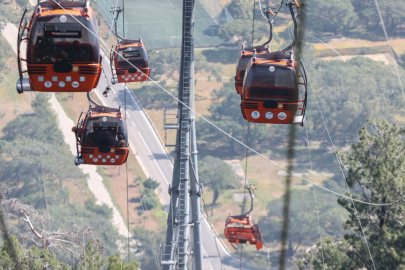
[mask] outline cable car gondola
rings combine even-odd
[[[83,120],[81,114],[78,121],[77,126],[73,127],[72,130],[76,136],[78,154],[75,158],[75,164],[108,165],[121,165],[125,163],[129,154],[127,130],[126,127],[121,110],[121,105],[118,109],[101,106],[94,102],[95,107],[90,106],[90,107]]]
[[[112,78],[111,80],[112,84],[119,83],[139,82],[146,81],[150,75],[150,71],[147,52],[141,38],[138,40],[132,40],[126,39],[118,34],[117,25],[118,18],[120,12],[123,12],[123,9],[118,8],[111,11],[116,12],[116,16],[114,20],[115,28],[115,33],[119,41],[115,48],[115,50],[111,50],[110,57],[110,62],[112,73]]]
[[[303,64],[298,68],[295,61],[292,49],[296,45],[297,28],[297,24],[292,5],[295,5],[296,1],[289,3],[290,11],[294,21],[294,39],[293,43],[283,50],[278,52],[261,54],[253,53],[253,57],[249,60],[243,81],[241,109],[244,117],[248,122],[283,124],[304,124],[307,95],[307,82],[305,70]],[[302,111],[297,115],[297,111]],[[302,85],[304,89],[300,89]]]
[[[269,14],[275,14],[270,10],[272,9],[268,9],[266,12],[266,16],[267,16],[270,28],[270,36],[268,41],[267,41],[263,44],[259,46],[253,47],[247,47],[245,48],[242,44],[242,49],[238,57],[236,67],[235,86],[236,90],[239,95],[243,95],[242,94],[243,81],[248,62],[252,58],[254,49],[256,52],[256,54],[263,54],[270,53],[270,46],[269,44],[272,40],[272,22],[269,18]],[[268,47],[265,46],[268,45]]]
[[[232,216],[230,213],[226,221],[224,232],[224,234],[227,239],[234,248],[237,249],[236,244],[247,244],[256,245],[257,250],[261,249],[263,244],[262,241],[262,237],[258,226],[254,223],[253,218],[251,215],[251,211],[253,210],[253,206],[254,194],[252,193],[254,189],[253,185],[249,185],[244,188],[249,189],[250,198],[251,196],[251,209],[246,213],[242,215],[236,215]]]
[[[80,1],[61,1],[45,0],[38,3],[30,20],[25,18],[28,9],[25,10],[21,20],[17,43],[18,47],[18,65],[20,77],[16,84],[18,94],[27,91],[58,92],[88,92],[97,86],[101,72],[101,59],[99,51],[97,20],[88,0]],[[21,49],[21,44],[26,39],[27,43],[26,58]],[[28,73],[28,78],[24,78],[24,73]],[[24,67],[25,62],[27,67]]]

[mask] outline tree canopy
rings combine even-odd
[[[405,219],[403,202],[405,189],[404,181],[405,159],[405,144],[403,138],[405,129],[389,123],[383,119],[367,119],[368,127],[361,128],[359,132],[359,141],[351,146],[351,150],[344,154],[340,154],[342,165],[347,171],[346,177],[348,185],[353,191],[352,198],[379,205],[368,205],[359,203],[340,197],[337,202],[348,212],[349,217],[343,224],[343,229],[347,232],[339,245],[333,245],[329,239],[323,239],[327,243],[324,247],[325,263],[329,269],[359,269],[363,268],[370,269],[388,269],[403,269],[405,265],[405,231],[404,227]],[[305,260],[298,261],[302,270],[306,267],[314,267],[321,270],[322,262],[321,251],[319,247],[314,254],[305,255]],[[336,265],[337,260],[342,263]]]
[[[202,183],[206,186],[210,188],[214,193],[213,200],[212,204],[215,205],[217,200],[219,196],[225,189],[230,188],[236,188],[240,186],[240,179],[233,171],[231,166],[227,164],[221,159],[210,156],[205,156],[199,163],[199,178]]]

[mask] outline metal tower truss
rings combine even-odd
[[[166,242],[162,244],[161,254],[163,270],[187,270],[190,257],[193,261],[193,268],[196,270],[203,270],[203,260],[201,236],[201,221],[200,202],[199,200],[201,187],[198,181],[197,152],[195,130],[194,99],[194,14],[195,0],[183,0],[183,28],[181,58],[181,65],[178,97],[181,102],[178,103],[178,127],[175,148],[175,157],[172,184],[169,188],[169,193],[171,197],[166,238]],[[192,233],[192,244],[189,246],[191,231]]]

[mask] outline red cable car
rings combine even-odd
[[[287,124],[299,124],[303,126],[306,106],[307,86],[306,74],[303,65],[299,76],[293,56],[292,51],[289,56],[280,52],[266,54],[253,57],[248,64],[244,80],[241,107],[244,118],[249,122],[262,123]],[[300,91],[300,85],[305,86],[302,90],[303,99],[299,99]],[[302,112],[296,116],[298,110]]]
[[[244,48],[242,44],[242,49],[239,55],[237,62],[237,66],[235,80],[235,86],[236,90],[239,95],[242,95],[243,81],[246,69],[249,62],[253,55],[253,51],[256,50],[256,54],[263,54],[270,53],[270,47],[266,48],[264,43],[264,45],[253,47]]]
[[[224,234],[227,239],[234,248],[237,249],[236,244],[247,244],[256,245],[257,250],[261,249],[263,244],[262,241],[262,237],[258,226],[254,223],[253,218],[250,213],[253,209],[253,205],[254,195],[251,193],[255,190],[252,185],[246,187],[249,191],[251,198],[251,209],[246,214],[233,216],[230,214],[226,221],[224,232]]]
[[[138,40],[132,40],[126,39],[118,34],[117,28],[117,24],[119,13],[124,11],[118,8],[111,12],[116,12],[116,16],[114,20],[115,28],[115,33],[119,41],[115,48],[115,50],[111,50],[110,57],[110,62],[112,73],[112,78],[111,80],[112,84],[118,83],[122,83],[139,82],[146,81],[149,77],[150,71],[147,52],[141,38]]]
[[[288,2],[289,9],[294,23],[294,38],[292,44],[283,50],[272,53],[267,53],[257,54],[254,49],[253,57],[249,60],[243,81],[241,109],[244,117],[248,122],[263,123],[286,124],[299,124],[303,126],[305,118],[305,114],[307,98],[307,80],[304,66],[301,61],[301,67],[297,69],[292,49],[296,45],[297,35],[297,22],[293,6],[300,7],[296,0]],[[296,111],[301,111],[298,115]]]
[[[75,158],[75,164],[108,165],[121,165],[125,163],[129,154],[127,130],[120,107],[119,109],[104,107],[97,104],[95,107],[91,107],[85,116],[84,120],[81,118],[82,114],[80,115],[77,126],[73,127],[72,130],[75,133],[77,142],[77,152],[78,154]]]
[[[30,19],[25,19],[26,9],[21,20],[18,36],[18,65],[20,77],[16,85],[18,93],[26,91],[59,92],[88,92],[97,86],[101,72],[101,58],[99,52],[98,31],[96,17],[87,0],[81,1],[60,1],[46,0],[38,3]],[[21,45],[26,39],[27,43],[27,50],[22,52]],[[24,78],[24,73],[28,73],[28,78]]]
[[[272,22],[269,16],[269,14],[274,15],[273,11],[269,8],[266,12],[266,14],[270,28],[270,36],[268,41],[267,41],[263,44],[259,46],[246,48],[242,44],[242,49],[239,55],[236,66],[235,87],[238,94],[242,95],[243,80],[244,78],[245,73],[249,60],[252,58],[254,50],[256,50],[256,54],[264,54],[269,53],[271,52],[270,48],[270,44],[266,49],[266,45],[267,45],[271,42],[272,38]]]

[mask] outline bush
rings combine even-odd
[[[143,186],[148,189],[152,190],[156,189],[159,185],[159,183],[151,178],[149,178],[144,181]]]

